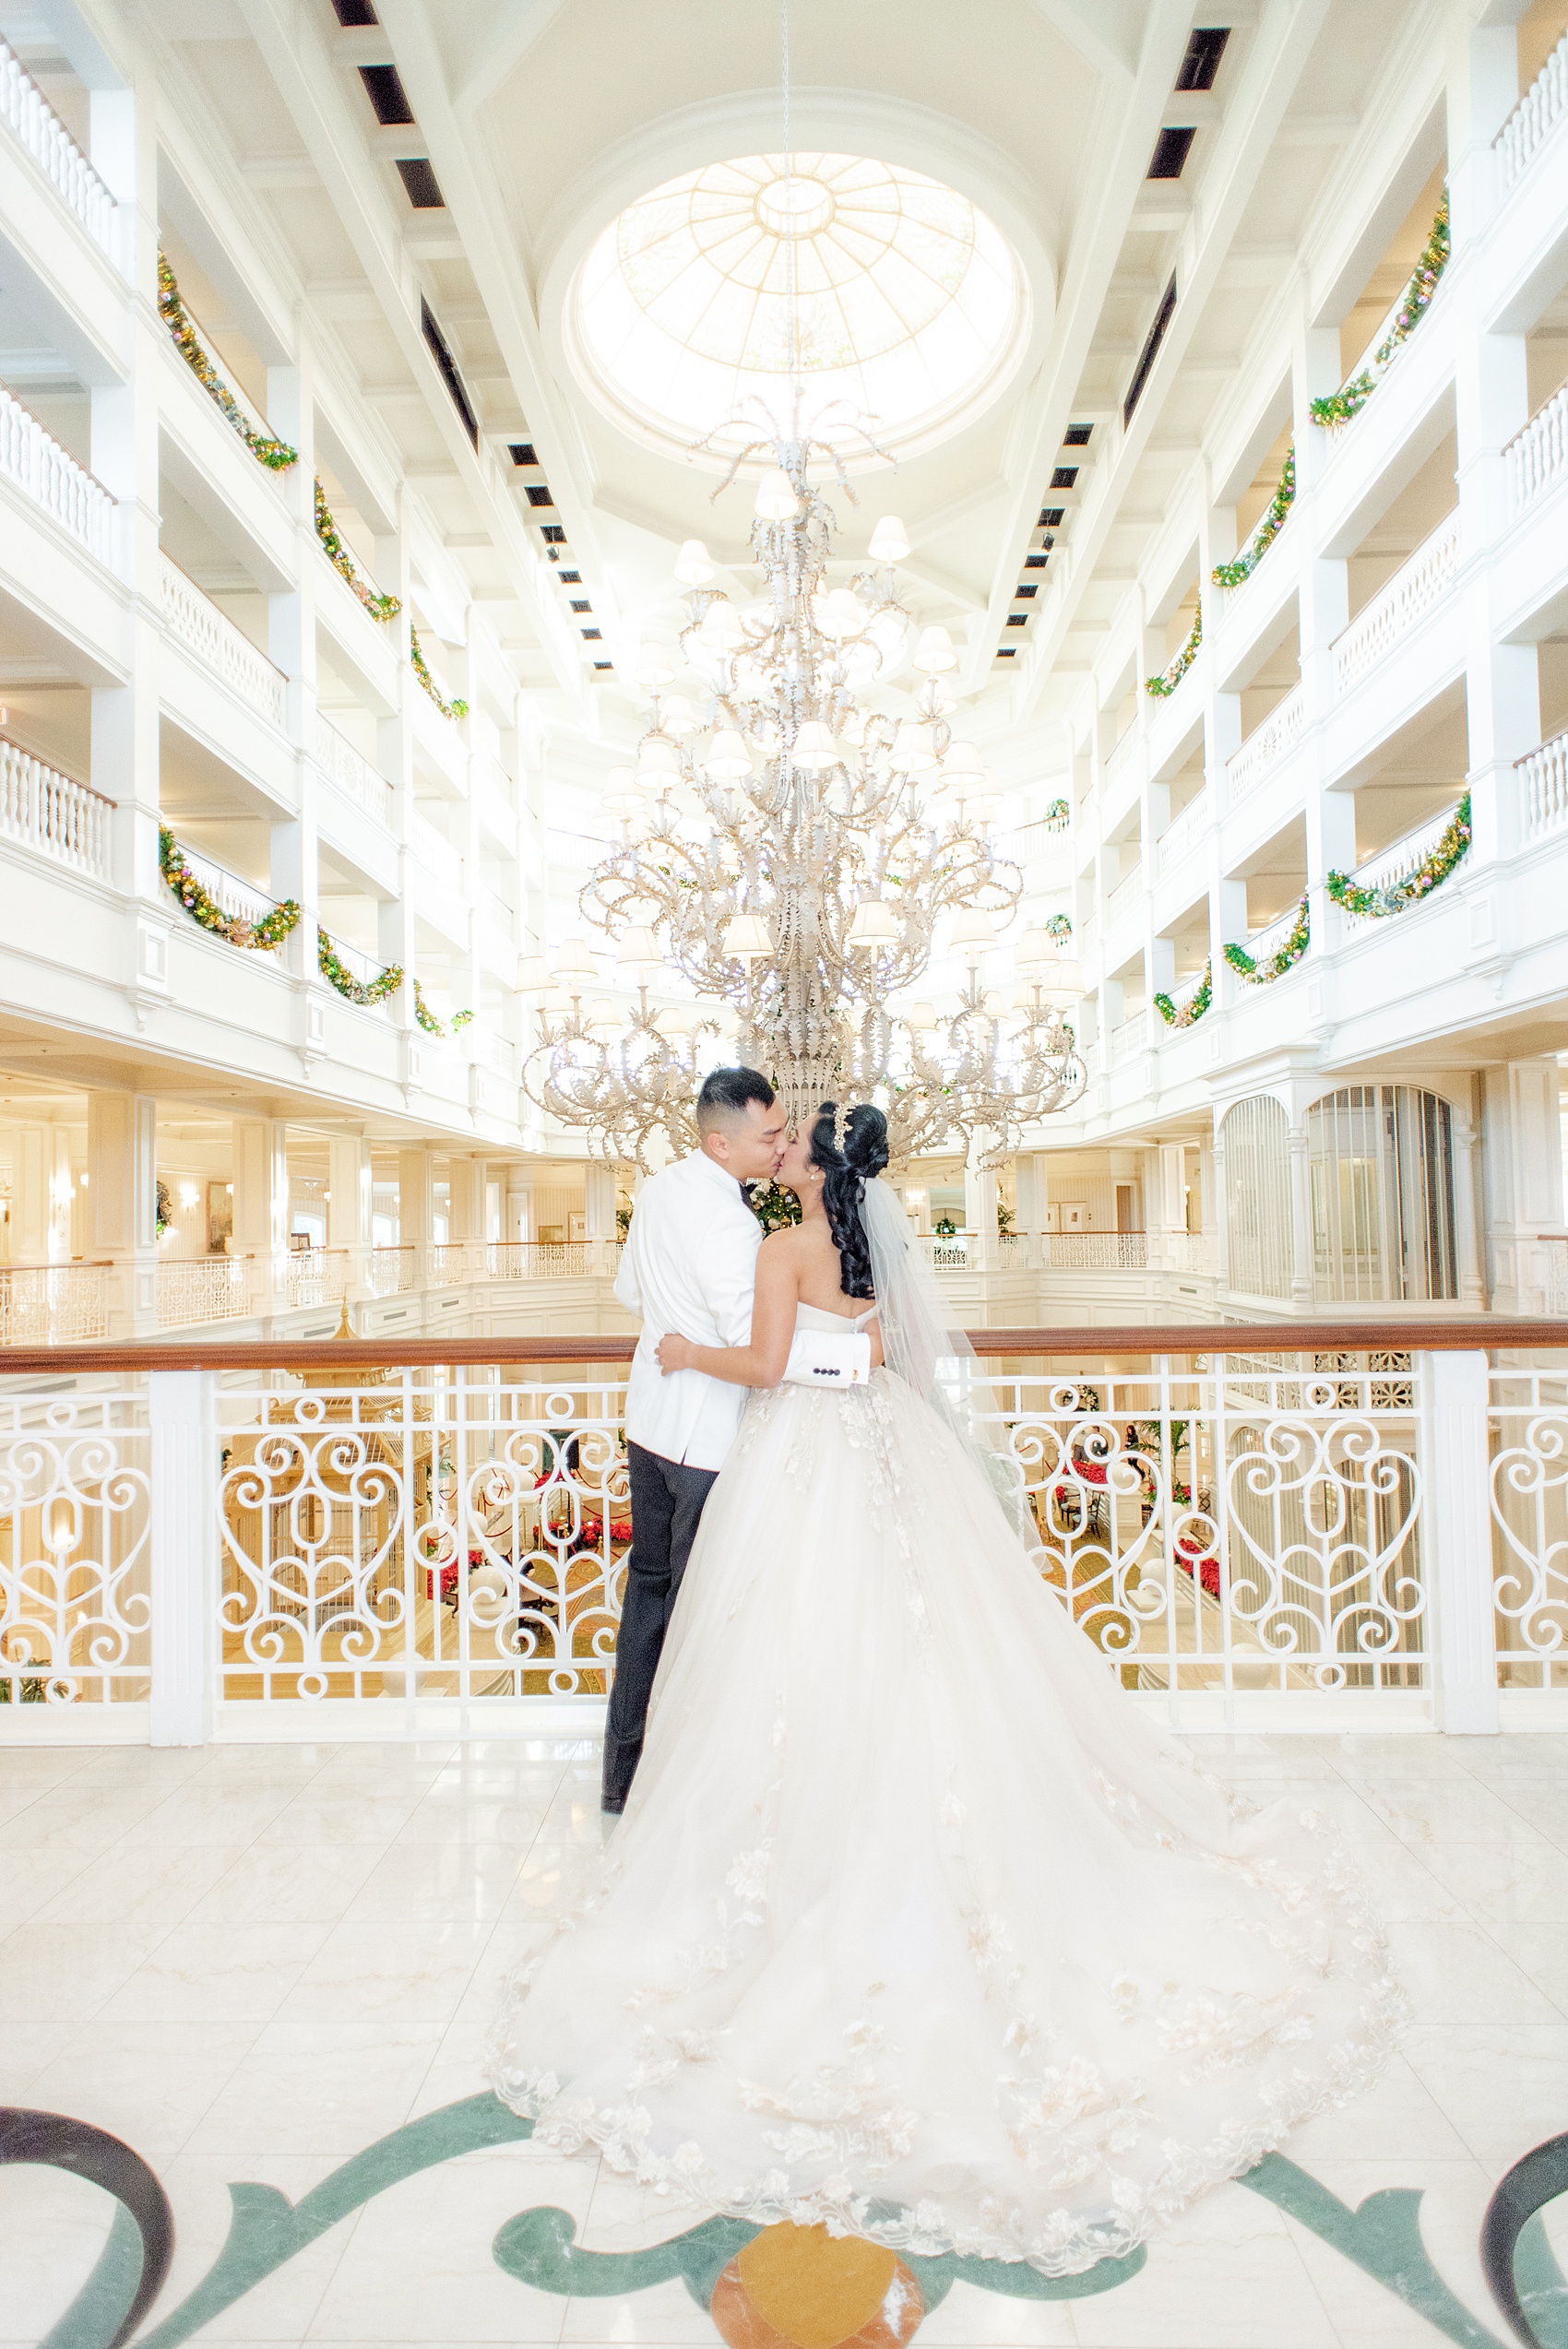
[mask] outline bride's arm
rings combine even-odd
[[[782,1231],[766,1238],[758,1252],[751,1340],[744,1347],[706,1347],[671,1332],[659,1341],[657,1355],[665,1374],[690,1368],[719,1380],[758,1389],[776,1387],[782,1379],[793,1335],[798,1299],[798,1282],[791,1232]]]

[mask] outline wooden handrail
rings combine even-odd
[[[1439,1321],[1293,1321],[1289,1323],[976,1329],[966,1333],[977,1354],[988,1358],[1195,1355],[1201,1354],[1530,1349],[1568,1351],[1568,1321],[1475,1316]],[[518,1336],[421,1339],[127,1344],[69,1343],[47,1347],[0,1347],[0,1377],[203,1369],[313,1370],[471,1365],[626,1362],[638,1342],[634,1335]]]

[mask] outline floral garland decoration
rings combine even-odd
[[[173,272],[161,252],[158,263],[158,307],[179,352],[229,422],[260,463],[275,472],[286,469],[297,462],[298,451],[284,441],[257,433],[245,417],[229,388],[216,371],[200,340],[196,326],[185,309]]]
[[[1226,961],[1248,983],[1269,983],[1282,976],[1301,959],[1307,948],[1310,937],[1309,904],[1304,892],[1299,903],[1292,928],[1278,949],[1263,962],[1256,961],[1240,944],[1226,944],[1223,950]]]
[[[1440,838],[1414,870],[1387,886],[1369,888],[1359,885],[1350,874],[1331,870],[1326,878],[1329,897],[1351,915],[1377,919],[1397,914],[1443,884],[1467,854],[1471,844],[1470,796],[1467,791]]]
[[[410,663],[418,679],[443,716],[453,720],[468,717],[469,706],[467,700],[455,696],[449,703],[444,698],[425,660],[416,632],[410,627]]]
[[[1204,1016],[1212,1002],[1212,957],[1206,963],[1201,979],[1192,994],[1178,1008],[1169,992],[1157,992],[1153,1001],[1166,1025],[1180,1029],[1190,1027]]]
[[[338,529],[327,502],[320,478],[315,480],[315,524],[316,535],[331,563],[372,618],[382,623],[389,622],[402,610],[400,599],[389,593],[379,593],[370,587]]]
[[[422,1030],[439,1038],[445,1038],[448,1030],[430,1009],[423,996],[418,978],[413,980],[414,1005],[416,1021]],[[463,1009],[453,1014],[450,1022],[451,1033],[455,1036],[474,1020],[473,1009]]]
[[[155,1218],[155,1237],[161,1238],[171,1228],[173,1218],[172,1202],[167,1183],[159,1178],[156,1182]]]
[[[1203,618],[1200,599],[1188,638],[1175,658],[1160,674],[1146,680],[1146,689],[1151,696],[1162,698],[1171,695],[1194,659],[1202,642]]]
[[[360,981],[339,957],[329,936],[318,928],[318,967],[321,973],[346,1000],[357,1005],[367,1006],[378,1003],[396,991],[402,982],[403,970],[400,965],[387,965],[369,982]]]
[[[1073,924],[1070,916],[1060,912],[1048,918],[1042,926],[1049,936],[1059,942],[1070,939],[1073,934]]]
[[[1294,443],[1287,450],[1279,482],[1269,504],[1243,549],[1234,560],[1216,565],[1210,574],[1215,585],[1232,590],[1245,583],[1280,531],[1293,504],[1297,489]]]
[[[1425,315],[1451,255],[1451,235],[1448,199],[1445,194],[1388,333],[1374,351],[1371,364],[1332,394],[1313,400],[1309,409],[1313,421],[1327,430],[1337,429],[1350,421],[1365,405],[1394,356]]]
[[[167,884],[198,925],[233,945],[249,950],[274,951],[299,924],[303,912],[298,902],[290,898],[275,906],[258,923],[227,913],[196,876],[170,830],[160,827],[160,866]]]
[[[1069,807],[1066,799],[1058,798],[1051,802],[1044,811],[1042,822],[1046,828],[1053,830],[1065,830],[1069,821]]]

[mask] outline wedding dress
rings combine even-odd
[[[1058,2275],[1129,2250],[1206,2189],[1246,2169],[1310,2115],[1359,2091],[1379,2070],[1402,2016],[1377,1923],[1324,1817],[1293,1796],[1259,1813],[1229,1797],[1131,1705],[1035,1567],[962,1436],[891,1370],[851,1390],[759,1392],[707,1507],[663,1653],[645,1750],[627,1806],[583,1901],[509,1984],[490,2055],[492,2084],[552,2149],[598,2152],[614,2168],[707,2211],[858,2234],[905,2250],[1021,2260]],[[843,1318],[800,1307],[799,1328],[845,1327]]]

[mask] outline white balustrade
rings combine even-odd
[[[1147,1267],[1147,1234],[1142,1231],[1089,1231],[1048,1233],[1041,1236],[1042,1259],[1051,1269],[1103,1270],[1134,1270]]]
[[[244,1316],[249,1306],[244,1262],[225,1255],[188,1260],[162,1259],[156,1266],[156,1304],[158,1322],[161,1327],[192,1326]]]
[[[18,485],[51,518],[103,563],[111,561],[115,502],[108,491],[62,447],[24,406],[0,386],[0,472]]]
[[[464,894],[464,860],[461,855],[416,808],[412,815],[410,844],[417,866],[426,872],[441,885],[460,896]]]
[[[563,1242],[489,1242],[484,1249],[484,1276],[492,1280],[520,1280],[573,1277],[613,1278],[619,1266],[623,1242],[600,1240]]]
[[[336,788],[378,823],[390,827],[393,803],[392,788],[319,709],[316,714],[313,750],[317,765]]]
[[[67,1357],[10,1378],[0,1400],[0,1482],[10,1496],[9,1535],[0,1548],[0,1663],[11,1742],[66,1738],[69,1707],[168,1700],[167,1668],[220,1705],[220,1733],[315,1741],[337,1721],[348,1735],[421,1729],[482,1738],[573,1697],[602,1702],[613,1658],[630,1513],[624,1449],[624,1342],[585,1362],[522,1336],[497,1353],[456,1340],[439,1368],[337,1365],[297,1372],[176,1369],[183,1419],[155,1370],[95,1373],[90,1387],[71,1384]],[[1016,1462],[1036,1567],[1119,1686],[1189,1726],[1486,1727],[1510,1692],[1568,1689],[1568,1376],[1546,1348],[1489,1372],[1482,1352],[1344,1353],[1342,1333],[1305,1326],[1275,1353],[1184,1354],[1179,1329],[1148,1331],[1149,1361],[1090,1354],[985,1368],[1000,1449]],[[183,1513],[211,1606],[207,1641],[155,1643],[155,1617],[173,1599],[157,1569],[163,1511]],[[1076,1271],[1143,1266],[1144,1233],[1049,1234],[1044,1260]]]
[[[350,1252],[345,1249],[313,1248],[290,1250],[286,1266],[286,1288],[288,1302],[291,1308],[315,1307],[341,1300],[347,1291]]]
[[[8,44],[0,39],[0,116],[89,232],[106,252],[112,247],[115,207],[113,196]]]
[[[1388,890],[1417,870],[1434,848],[1454,819],[1459,803],[1455,801],[1420,826],[1408,833],[1386,849],[1356,868],[1351,877],[1358,889]],[[1384,918],[1372,914],[1357,914],[1342,907],[1341,917],[1350,930],[1364,929]]]
[[[1515,513],[1523,512],[1568,469],[1568,385],[1563,386],[1504,447],[1512,506]]]
[[[194,874],[226,915],[256,927],[279,908],[277,903],[266,892],[180,842],[179,852]]]
[[[369,1262],[369,1279],[372,1291],[379,1297],[410,1290],[414,1284],[415,1251],[411,1244],[398,1246],[377,1246],[371,1249]]]
[[[1333,652],[1336,694],[1341,695],[1349,691],[1443,595],[1459,569],[1460,521],[1456,507],[1413,553],[1381,591],[1334,642]]]
[[[1493,142],[1497,187],[1500,197],[1514,184],[1536,152],[1568,111],[1568,34],[1564,34]]]
[[[1205,786],[1170,822],[1156,845],[1156,866],[1160,878],[1168,875],[1207,829],[1210,821],[1211,802],[1208,791]]]
[[[1138,1012],[1110,1031],[1110,1064],[1114,1068],[1146,1049],[1148,1041],[1148,1021],[1146,1012]]]
[[[282,674],[220,611],[167,556],[160,556],[160,584],[164,616],[172,633],[190,648],[246,703],[280,730],[285,726],[287,710],[286,680]]]
[[[1227,763],[1228,801],[1232,808],[1243,801],[1259,782],[1288,755],[1305,730],[1307,706],[1304,682],[1280,701]]]
[[[1178,1014],[1197,991],[1204,979],[1204,972],[1200,970],[1173,984],[1168,991],[1173,1008]],[[1160,1017],[1158,1027],[1151,1021],[1151,1030],[1156,1035],[1172,1036],[1182,1032]]]
[[[1245,942],[1245,950],[1254,962],[1266,961],[1283,946],[1294,929],[1299,917],[1299,902],[1290,905],[1284,913],[1255,933],[1249,935]]]
[[[1108,895],[1106,912],[1107,930],[1111,929],[1140,907],[1144,892],[1142,869],[1138,866]]]
[[[107,882],[112,877],[111,822],[115,803],[79,782],[50,767],[7,739],[0,736],[0,833],[66,867]]]
[[[38,1266],[0,1266],[0,1345],[48,1345],[103,1337],[108,1329],[108,1287],[112,1268],[106,1263],[72,1263]]]
[[[1540,839],[1562,829],[1568,821],[1568,732],[1561,733],[1515,764],[1523,785],[1525,836],[1529,840]]]

